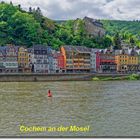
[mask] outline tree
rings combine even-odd
[[[10,24],[12,28],[11,30],[12,30],[11,34],[10,35],[15,39],[11,41],[13,42],[12,43],[16,45],[25,45],[30,46],[34,44],[39,44],[43,41],[41,41],[42,32],[41,34],[41,29],[40,25],[36,22],[32,16],[26,13],[23,13],[19,11],[17,12],[11,17]]]
[[[29,7],[29,13],[32,13],[32,7]]]
[[[32,12],[33,15],[36,20],[40,23],[42,22],[42,17],[43,19],[41,10],[38,6],[37,9],[33,9]]]
[[[19,3],[18,7],[20,11],[21,9],[21,5]]]
[[[135,39],[134,41],[133,37],[130,38],[130,43],[133,44],[135,43]]]
[[[12,1],[10,1],[10,5],[13,5]]]
[[[108,37],[104,37],[103,39],[103,43],[102,43],[104,47],[105,48],[109,48],[112,44],[112,40]]]
[[[3,45],[9,42],[9,39],[8,41],[9,38],[8,32],[7,28],[8,30],[8,26],[7,22],[2,21],[1,23],[0,21],[0,45]]]
[[[121,49],[121,39],[119,35],[119,33],[116,33],[115,37],[114,35],[114,46],[115,44],[114,49]]]

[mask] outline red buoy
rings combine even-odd
[[[50,90],[48,90],[48,97],[52,97],[52,94]]]

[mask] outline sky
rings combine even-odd
[[[56,20],[62,20],[71,19],[82,18],[86,16],[97,19],[106,19],[125,20],[140,20],[140,0],[12,0],[13,4],[17,5],[20,4],[23,9],[28,10],[30,6],[31,7],[35,7],[33,8],[39,7],[41,8],[43,15],[49,18]],[[10,0],[4,0],[2,1],[8,2],[12,1]]]

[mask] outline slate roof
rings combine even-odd
[[[32,48],[27,48],[28,53],[31,53],[32,52]]]
[[[32,51],[30,52],[37,54],[40,54],[52,56],[52,50],[50,46],[40,45],[35,45],[31,48],[32,49],[28,51]],[[38,52],[37,53],[37,51],[38,51]]]
[[[6,56],[6,47],[4,46],[0,46],[0,52],[4,55],[2,56]]]
[[[9,51],[10,47],[14,48],[16,53],[17,53],[18,56],[18,48],[19,50],[20,46],[0,46],[0,52],[2,52],[3,56],[6,56],[8,51]]]
[[[119,55],[123,54],[130,55],[134,55],[132,56],[138,55],[138,52],[134,49],[123,49],[121,50],[115,50],[115,55]]]
[[[81,53],[91,53],[91,49],[84,46],[73,46],[69,45],[71,46],[63,46],[66,51],[75,51]]]

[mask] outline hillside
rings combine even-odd
[[[135,45],[140,46],[139,35],[140,37],[140,22],[134,21],[136,22],[124,21],[112,21],[104,20],[100,21],[102,22],[107,34],[103,37],[94,37],[88,36],[88,32],[85,29],[85,24],[83,19],[72,20],[64,21],[54,21],[43,16],[40,8],[39,7],[35,9],[34,9],[30,7],[28,12],[23,10],[21,5],[15,6],[11,3],[9,4],[2,2],[0,4],[0,45],[12,44],[17,45],[25,45],[29,47],[33,45],[34,44],[43,44],[51,46],[55,49],[59,49],[60,45],[84,45],[88,47],[99,48],[107,48],[111,45],[119,45],[122,39],[126,42]]]
[[[107,32],[109,35],[113,35],[117,32],[120,31],[120,33],[128,32],[132,34],[133,35],[140,36],[140,29],[139,31],[140,27],[140,22],[138,21],[124,21],[110,20],[102,20],[101,22],[103,23],[105,28],[106,28]]]
[[[125,21],[109,20],[102,20],[101,22],[103,23],[106,30],[107,36],[108,34],[111,38],[111,36],[116,36],[114,35],[118,32],[122,40],[123,39],[126,43],[130,43],[131,41],[134,42],[135,45],[140,47],[140,21]]]

